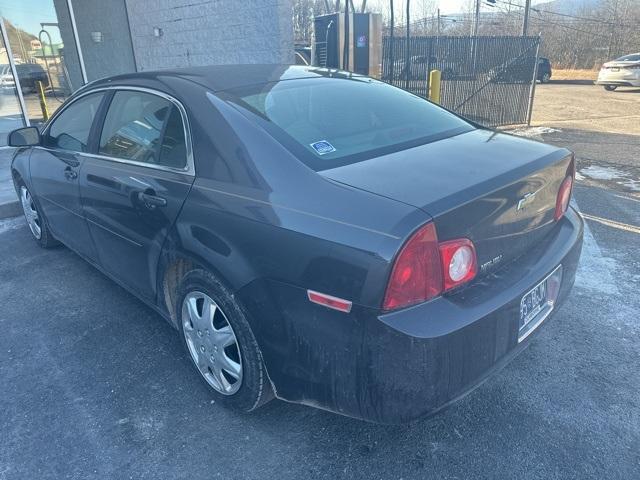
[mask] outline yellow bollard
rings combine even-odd
[[[45,98],[43,85],[41,81],[37,81],[38,92],[39,96],[41,111],[42,109],[43,118],[46,122],[49,118],[49,114],[46,103],[46,98]]]
[[[433,102],[439,104],[440,102],[441,71],[437,70],[431,70],[429,74],[429,99]]]

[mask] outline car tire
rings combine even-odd
[[[604,85],[604,89],[607,91],[613,91],[617,89],[617,85]]]
[[[18,183],[20,201],[25,219],[33,237],[40,246],[45,249],[52,248],[60,244],[53,236],[49,228],[45,217],[37,203],[24,183]]]
[[[545,84],[550,82],[551,77],[549,73],[544,73],[540,79],[541,83]]]
[[[240,305],[229,290],[212,273],[199,269],[187,273],[183,278],[178,289],[176,309],[180,336],[191,361],[214,397],[218,402],[237,411],[248,413],[270,401],[274,396],[260,350],[249,324],[244,308]],[[205,305],[210,301],[213,315],[206,315]],[[232,364],[240,364],[239,371],[236,365],[231,369],[226,367]],[[234,337],[226,342],[224,338],[230,339],[229,332]]]

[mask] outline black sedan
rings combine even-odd
[[[436,411],[467,392],[521,351],[538,329],[569,295],[581,251],[583,226],[580,216],[569,206],[575,170],[573,155],[567,150],[481,128],[421,98],[371,78],[338,71],[298,66],[250,65],[209,67],[131,74],[100,80],[85,87],[68,100],[40,131],[28,127],[10,133],[9,143],[16,148],[11,170],[33,238],[45,249],[60,241],[144,301],[177,328],[194,365],[217,399],[241,411],[251,411],[275,397],[377,422],[403,422]]]

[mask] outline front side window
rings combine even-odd
[[[87,95],[75,101],[71,104],[54,120],[44,138],[44,146],[51,148],[81,152],[87,152],[89,137],[92,125],[104,94],[103,92]]]
[[[186,154],[184,130],[180,112],[172,102],[156,95],[135,91],[118,91],[114,95],[107,113],[100,138],[99,154],[139,162],[178,168],[184,168],[186,164]]]

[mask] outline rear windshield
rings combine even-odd
[[[231,100],[259,117],[264,127],[280,142],[311,168],[318,171],[360,161],[459,134],[474,129],[469,123],[441,108],[419,97],[384,83],[364,77],[349,78],[325,78],[290,80],[242,88],[226,92],[232,95]]]
[[[640,54],[633,54],[629,55],[625,55],[615,60],[617,61],[640,61]]]

